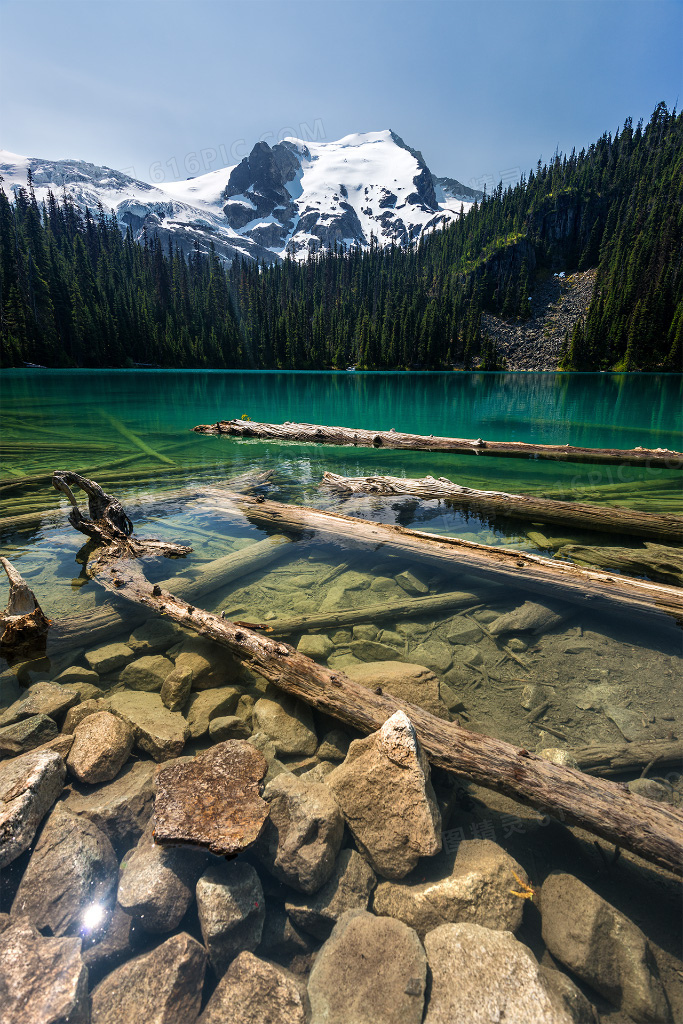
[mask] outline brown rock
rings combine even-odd
[[[242,952],[232,963],[220,982],[196,1024],[225,1024],[229,1021],[233,1024],[307,1024],[306,999],[302,996],[296,979],[283,968],[260,959],[249,952]]]
[[[234,687],[222,686],[191,694],[185,712],[191,738],[199,738],[209,731],[209,722],[214,718],[231,715],[236,709],[240,696],[240,690]]]
[[[440,683],[436,675],[424,665],[403,663],[395,661],[381,661],[373,663],[352,666],[345,670],[349,678],[370,689],[375,689],[379,686],[384,691],[401,700],[417,705],[437,717],[447,720],[451,717],[446,706],[440,695]]]
[[[116,780],[98,788],[74,788],[62,805],[73,813],[81,815],[89,820],[107,836],[117,852],[121,854],[132,848],[139,840],[151,817],[154,805],[156,764],[149,761],[139,761],[125,766]]]
[[[132,724],[137,746],[159,762],[171,759],[180,755],[189,736],[189,731],[186,721],[179,712],[172,712],[165,708],[159,694],[139,691],[119,690],[106,699],[108,708]]]
[[[93,784],[113,780],[129,757],[133,744],[133,732],[131,726],[125,721],[107,711],[101,711],[87,717],[75,728],[73,744],[67,759],[67,767],[81,781]]]
[[[157,776],[157,794],[155,806],[155,838],[160,843],[188,843],[204,847],[219,855],[233,855],[252,844],[260,835],[268,814],[268,806],[259,795],[260,784],[267,771],[267,763],[261,753],[245,741],[231,740],[219,744],[190,761],[161,769]]]
[[[62,728],[63,734],[72,734],[80,723],[88,716],[103,710],[106,706],[104,702],[98,699],[86,699],[79,704],[69,709],[66,715]]]
[[[290,897],[285,904],[285,909],[294,924],[321,940],[326,940],[342,914],[351,909],[367,910],[369,899],[376,882],[376,878],[371,868],[355,850],[346,849],[341,851],[336,863],[334,873],[318,892],[311,896]]]
[[[430,856],[441,850],[441,818],[430,779],[429,764],[407,715],[400,711],[386,721],[379,731],[365,738],[351,742],[346,761],[326,777],[326,785],[334,792],[345,819],[359,846],[376,873],[391,879],[401,879],[413,868],[421,856]]]

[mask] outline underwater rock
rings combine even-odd
[[[270,810],[269,819],[255,850],[257,857],[276,878],[301,892],[314,893],[327,881],[332,874],[343,836],[343,820],[334,796],[325,784],[284,772],[268,783],[264,792]]]
[[[218,977],[222,977],[235,957],[243,951],[253,952],[260,943],[265,919],[265,901],[261,883],[255,870],[250,864],[234,861],[210,866],[196,884],[196,894],[201,931],[211,964]]]
[[[81,956],[81,938],[42,937],[26,916],[10,920],[8,927],[0,934],[0,990],[2,1001],[1,1019],[8,1024],[90,1024],[90,1010],[88,994],[88,970]]]
[[[350,742],[350,738],[344,730],[340,729],[333,729],[324,735],[322,740],[317,750],[317,757],[324,761],[343,761],[346,756]]]
[[[191,694],[184,712],[188,725],[191,738],[195,739],[204,735],[209,729],[209,723],[214,718],[232,714],[236,710],[240,696],[241,691],[235,687],[225,686]]]
[[[473,923],[443,924],[428,933],[424,941],[432,979],[430,998],[424,1024],[453,1024],[460,1021],[469,1024],[489,1024],[493,1021],[508,1021],[513,1024],[574,1024],[569,1014],[547,991],[538,966],[530,951],[508,931],[492,930]]]
[[[334,645],[330,639],[324,634],[312,634],[302,636],[297,646],[298,652],[315,660],[324,662],[334,649]]]
[[[253,708],[253,721],[254,729],[265,733],[272,739],[278,754],[293,755],[311,755],[315,753],[318,743],[311,711],[307,705],[285,694],[277,694],[277,700],[266,697],[259,699]]]
[[[478,625],[470,619],[460,616],[456,616],[450,624],[447,636],[448,642],[454,645],[463,645],[476,643],[481,639],[483,635],[482,631]]]
[[[38,714],[13,723],[0,729],[0,757],[20,755],[34,749],[55,738],[58,732],[58,727],[52,718],[43,714]]]
[[[365,665],[350,667],[346,672],[349,678],[374,691],[378,686],[385,692],[401,700],[414,704],[441,719],[450,720],[448,710],[440,695],[440,681],[429,668],[420,664],[381,661]],[[325,756],[319,751],[319,757]]]
[[[170,711],[164,707],[159,694],[141,691],[119,690],[107,698],[107,706],[112,711],[129,722],[133,728],[137,746],[159,762],[171,759],[181,754],[189,734],[189,729],[182,714]]]
[[[206,951],[202,945],[185,932],[172,937],[151,951],[127,962],[109,974],[97,985],[92,994],[92,1024],[126,1024],[130,1021],[139,1021],[145,1024],[195,1024],[200,1009],[206,962]]]
[[[267,962],[246,951],[235,958],[217,986],[196,1024],[224,1024],[228,1021],[243,1024],[307,1024],[307,999],[303,996],[296,978],[281,966]]]
[[[197,851],[179,848],[164,848],[152,843],[151,829],[148,829],[136,847],[126,855],[122,863],[117,900],[122,909],[136,919],[145,931],[153,933],[169,932],[177,928],[195,897],[195,886],[205,866],[205,855]]]
[[[350,643],[350,649],[353,657],[362,662],[372,662],[383,661],[402,660],[402,652],[389,645],[372,640],[363,639],[361,640],[355,640]]]
[[[58,753],[51,751],[34,751],[0,763],[0,871],[29,848],[41,821],[62,791],[66,775],[66,767],[63,759]]]
[[[404,571],[394,577],[395,582],[407,593],[413,595],[423,595],[429,593],[429,588],[427,584],[412,572],[408,571]]]
[[[126,665],[120,675],[120,682],[129,689],[138,691],[155,692],[160,691],[167,677],[174,670],[174,665],[171,660],[161,655],[144,655]]]
[[[445,673],[452,664],[453,656],[451,648],[446,644],[437,640],[429,640],[415,648],[405,657],[408,661],[426,667],[434,672]]]
[[[186,843],[207,848],[214,854],[231,856],[255,842],[262,830],[268,814],[268,806],[259,794],[260,784],[267,770],[267,763],[262,754],[249,743],[239,740],[230,740],[216,745],[195,758],[163,768],[157,773],[157,793],[154,812],[155,838],[160,843]]]
[[[107,709],[105,702],[99,699],[87,699],[68,710],[62,728],[62,734],[73,734],[77,726],[86,718],[90,715]]]
[[[248,724],[242,719],[234,715],[230,716],[217,717],[209,721],[209,733],[210,737],[213,742],[218,742],[230,739],[248,739],[251,734],[251,730]]]
[[[190,669],[181,667],[174,667],[172,671],[166,676],[162,684],[160,692],[162,702],[170,711],[181,711],[189,700],[194,675]]]
[[[467,921],[484,927],[514,932],[522,923],[524,900],[511,894],[510,890],[520,888],[514,873],[524,882],[529,882],[525,871],[506,851],[490,840],[467,840],[460,843],[449,874],[434,879],[434,870],[426,867],[429,874],[428,880],[395,882],[381,882],[374,893],[373,913],[398,919],[415,929],[421,938],[441,924]]]
[[[542,935],[550,953],[569,968],[572,972],[630,1016],[638,1024],[663,1024],[671,1020],[671,1012],[650,944],[641,930],[631,921],[577,878],[558,872],[549,876],[541,888]]]
[[[128,662],[133,660],[135,655],[131,648],[122,643],[114,643],[92,650],[86,651],[85,658],[90,668],[100,676],[121,668]]]
[[[89,788],[84,792],[74,788],[62,804],[66,809],[89,820],[107,836],[117,852],[122,853],[130,849],[137,843],[144,831],[152,814],[154,804],[156,764],[149,761],[138,761],[124,767],[119,776],[112,782],[95,789]]]
[[[570,613],[570,609],[564,609],[560,611],[536,602],[526,601],[522,605],[510,612],[500,615],[489,624],[489,631],[495,635],[501,635],[513,632],[549,632],[567,618]]]
[[[379,918],[363,910],[350,910],[342,915],[316,957],[309,979],[308,990],[311,1008],[311,1024],[398,1024],[418,1024],[422,1021],[427,973],[427,962],[424,950],[416,933],[401,922],[388,918]]]
[[[182,637],[176,625],[162,618],[157,617],[149,620],[134,631],[128,641],[128,645],[136,654],[157,654],[167,650],[172,644]]]
[[[285,909],[295,925],[319,939],[324,940],[328,938],[334,926],[344,912],[354,909],[367,910],[369,900],[376,883],[376,877],[368,864],[355,850],[345,849],[339,855],[332,875],[320,890],[308,897],[289,898],[285,904]]]
[[[11,912],[13,916],[25,914],[39,930],[50,928],[53,935],[77,934],[81,929],[83,915],[90,906],[100,906],[107,912],[113,903],[118,873],[118,865],[114,851],[107,837],[89,821],[73,814],[59,803],[47,819],[16,893]]]
[[[128,723],[107,711],[100,711],[85,718],[74,730],[73,741],[67,760],[67,767],[80,781],[92,784],[110,781],[114,779],[130,755],[134,738],[132,728]]]
[[[367,737],[352,742],[346,760],[328,776],[327,785],[334,792],[345,819],[360,849],[376,872],[386,878],[401,879],[413,868],[420,856],[430,856],[441,850],[441,818],[430,778],[429,764],[408,717],[400,710],[386,721],[380,730]]]
[[[49,716],[54,719],[78,703],[80,699],[79,693],[76,689],[47,682],[38,682],[29,687],[24,696],[0,714],[0,728],[13,724],[37,715]]]

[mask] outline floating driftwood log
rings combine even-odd
[[[322,534],[327,541],[367,545],[373,550],[381,548],[399,552],[413,560],[421,560],[445,569],[510,583],[517,587],[577,602],[604,600],[621,611],[628,610],[648,614],[664,612],[683,619],[683,589],[588,569],[532,554],[419,532],[394,525],[377,523],[332,512],[233,494],[221,488],[204,487],[198,494],[198,506],[233,516],[242,512],[252,522],[278,531],[315,532]]]
[[[483,491],[455,484],[446,478],[407,479],[383,476],[375,477],[346,477],[325,471],[321,484],[343,494],[366,494],[376,496],[412,495],[426,499],[445,499],[460,507],[475,508],[505,516],[609,533],[616,533],[683,542],[683,518],[674,515],[639,512],[613,507],[603,507],[577,502],[558,501],[495,491]]]
[[[488,456],[546,459],[575,462],[644,465],[675,469],[683,469],[683,453],[666,449],[597,449],[572,446],[546,445],[523,443],[427,436],[394,431],[381,431],[300,423],[270,424],[239,420],[225,420],[210,424],[198,425],[193,429],[198,433],[309,443],[410,450],[437,451]]]
[[[608,781],[591,777],[575,769],[557,765],[511,744],[468,731],[457,724],[446,722],[415,706],[367,689],[341,673],[320,666],[291,647],[191,605],[150,582],[142,574],[138,555],[145,550],[146,541],[132,541],[116,504],[103,504],[103,519],[86,520],[80,514],[72,516],[72,524],[101,544],[88,560],[88,573],[108,590],[118,592],[132,602],[159,613],[225,647],[265,679],[312,706],[365,732],[375,731],[400,708],[409,716],[430,762],[449,771],[467,775],[477,783],[552,814],[568,824],[577,825],[680,875],[683,871],[683,815],[679,810],[641,798]],[[98,494],[92,495],[92,482],[87,480],[91,511],[98,507]]]
[[[0,562],[9,580],[10,588],[9,600],[4,612],[0,613],[0,650],[5,658],[22,652],[29,653],[44,652],[50,621],[43,613],[31,589],[17,570],[6,558],[0,556]]]
[[[646,575],[651,578],[679,586],[683,585],[683,550],[647,542],[643,548],[593,546],[573,544],[562,545],[558,550],[558,555],[569,558],[583,565],[616,570],[639,575]]]

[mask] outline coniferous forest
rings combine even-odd
[[[628,121],[615,135],[605,134],[586,150],[556,157],[504,191],[502,184],[450,227],[422,238],[414,248],[338,248],[311,254],[304,263],[288,257],[270,268],[241,260],[226,267],[214,252],[184,254],[173,245],[165,250],[155,236],[138,242],[102,209],[81,213],[65,194],[38,205],[31,181],[12,198],[0,189],[0,298],[3,366],[20,366],[27,362],[51,366],[135,366],[324,369],[351,365],[370,369],[476,367],[495,370],[499,365],[496,349],[481,331],[482,310],[513,321],[531,316],[528,298],[538,280],[554,272],[597,268],[595,287],[588,313],[566,338],[562,369],[680,370],[683,329],[683,117],[661,103],[646,126]]]

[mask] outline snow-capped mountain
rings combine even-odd
[[[351,244],[405,245],[458,217],[462,206],[466,212],[481,194],[450,178],[435,178],[419,152],[409,148],[394,132],[388,131],[350,135],[336,142],[310,142],[289,138],[271,147],[260,141],[240,163],[183,181],[151,185],[114,170],[79,161],[26,158],[0,149],[0,170],[6,191],[25,186],[29,166],[39,202],[46,198],[50,188],[58,198],[64,190],[79,207],[95,210],[100,202],[106,211],[114,211],[123,231],[130,225],[136,238],[157,234],[164,243],[171,237],[187,252],[197,243],[203,252],[213,243],[218,254],[229,260],[238,254],[272,263],[289,252],[296,258],[305,258],[310,250]]]

